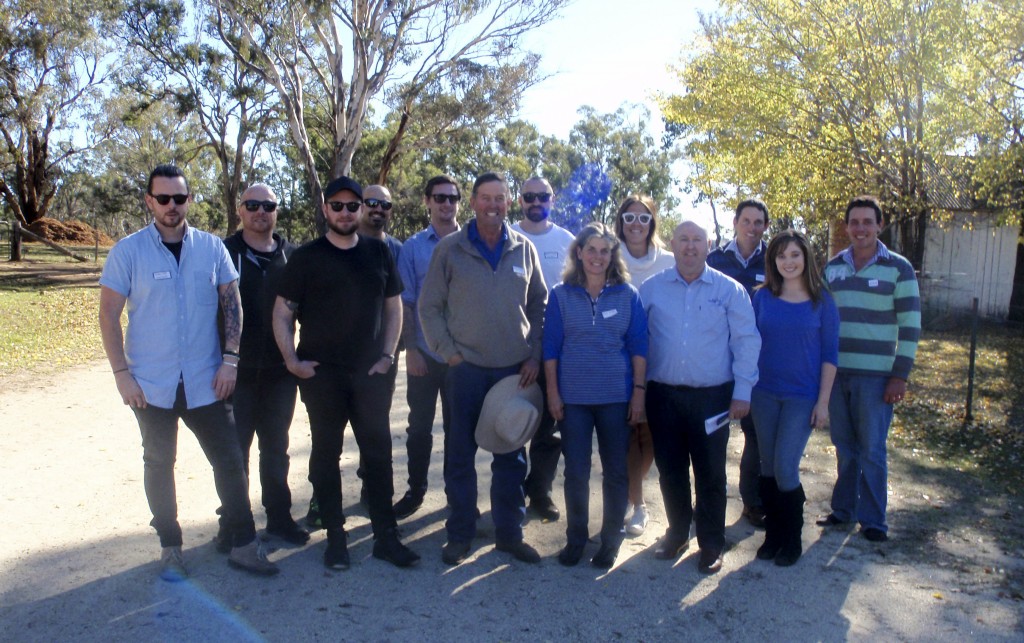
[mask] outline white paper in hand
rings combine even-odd
[[[722,427],[728,426],[729,422],[729,410],[722,413],[711,417],[705,420],[705,429],[707,434],[710,435]]]

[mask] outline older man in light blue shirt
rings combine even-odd
[[[709,249],[707,233],[697,222],[685,221],[676,228],[671,243],[676,265],[651,277],[639,288],[648,316],[649,342],[646,403],[669,527],[654,551],[657,558],[674,559],[688,548],[690,522],[695,522],[700,555],[697,568],[703,573],[715,573],[721,569],[724,544],[726,497],[726,454],[729,420],[739,420],[749,413],[750,393],[758,378],[757,361],[761,343],[749,297],[741,284],[705,264]],[[697,504],[690,505],[689,465],[693,465]]]

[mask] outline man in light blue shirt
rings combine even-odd
[[[220,238],[188,227],[186,216],[191,199],[183,171],[171,164],[155,167],[149,178],[145,202],[154,215],[153,223],[116,244],[109,254],[102,273],[99,318],[103,343],[122,401],[134,411],[142,434],[145,467],[144,486],[163,551],[160,577],[176,582],[188,576],[181,553],[182,533],[177,519],[174,468],[179,418],[194,432],[212,466],[226,524],[233,536],[228,564],[261,575],[277,574],[278,568],[267,560],[256,537],[243,461],[230,405],[226,401],[235,389],[242,318],[237,273]],[[218,331],[218,308],[224,315],[224,351]],[[123,335],[120,318],[127,304],[129,325]]]
[[[409,408],[407,442],[409,489],[395,505],[394,510],[397,520],[409,517],[421,507],[427,489],[429,464],[433,445],[432,432],[438,396],[441,400],[443,432],[446,439],[450,425],[450,412],[444,385],[448,367],[444,359],[429,350],[417,312],[418,300],[434,249],[442,238],[460,229],[457,219],[461,197],[460,188],[454,179],[446,175],[438,175],[427,181],[424,191],[424,203],[429,215],[429,226],[406,240],[398,261],[398,270],[405,288],[401,295],[403,310],[402,334],[406,349],[407,401]],[[448,450],[444,448],[445,459]]]
[[[656,558],[674,559],[688,548],[690,523],[695,522],[700,555],[697,568],[703,573],[716,573],[721,569],[724,544],[726,497],[726,454],[729,420],[739,420],[749,413],[750,393],[758,378],[757,362],[761,343],[749,297],[741,284],[705,264],[709,250],[707,233],[697,222],[685,221],[676,228],[671,243],[676,265],[652,276],[639,288],[648,316],[649,342],[646,404],[669,528],[655,549]],[[693,466],[697,504],[691,505],[689,466]]]

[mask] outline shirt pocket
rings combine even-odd
[[[218,290],[216,282],[216,274],[211,271],[198,271],[193,273],[192,277],[196,304],[204,306],[216,306],[218,302]]]

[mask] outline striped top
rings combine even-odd
[[[842,251],[828,262],[825,269],[825,276],[839,310],[840,329],[838,368],[839,372],[894,376],[906,380],[912,368],[921,331],[920,299],[917,279],[912,266],[904,257],[890,251],[879,241],[876,256],[857,272],[854,267],[852,249]]]
[[[593,405],[628,402],[632,394],[633,382],[632,357],[646,357],[648,348],[647,319],[637,289],[629,284],[606,286],[594,300],[582,286],[562,284],[552,289],[546,309],[543,342],[545,360],[558,360],[558,386],[561,397],[566,404]]]

